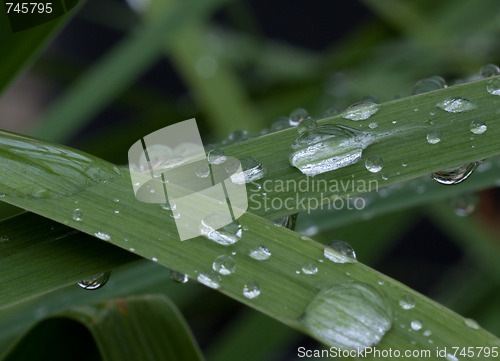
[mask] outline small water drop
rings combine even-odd
[[[415,306],[415,302],[414,298],[410,295],[403,295],[399,300],[399,306],[405,310],[409,310],[414,308]]]
[[[170,273],[170,277],[173,282],[180,283],[186,283],[188,282],[189,278],[186,274],[173,270],[171,270]]]
[[[105,272],[90,277],[82,280],[78,282],[78,285],[82,288],[86,290],[95,290],[105,285],[109,278],[110,274],[110,272]]]
[[[132,252],[135,252],[135,248],[130,248],[128,249]]]
[[[372,173],[376,173],[383,169],[383,162],[380,156],[376,155],[371,155],[366,159],[365,164],[366,169]]]
[[[487,90],[490,94],[495,95],[500,95],[500,80],[499,78],[495,78],[495,79],[490,80],[487,85]]]
[[[478,120],[473,120],[470,125],[470,131],[475,134],[482,134],[487,130],[487,126],[486,126],[484,121]]]
[[[324,117],[329,117],[340,114],[341,110],[338,106],[335,105],[327,107],[323,114]]]
[[[474,110],[479,106],[474,102],[466,98],[462,97],[450,97],[436,104],[437,107],[445,111],[452,113],[458,113],[470,111]]]
[[[331,261],[338,263],[351,263],[356,261],[356,255],[353,249],[347,242],[340,240],[335,240],[327,245],[324,249],[324,256]]]
[[[197,177],[203,178],[207,178],[210,174],[210,169],[208,165],[203,163],[204,164],[200,164],[196,169],[196,173]]]
[[[152,257],[152,261],[155,262],[159,261],[158,260],[156,257]]]
[[[308,262],[302,266],[302,272],[305,274],[309,275],[316,274],[318,271],[318,269],[315,263],[311,262]]]
[[[455,167],[442,170],[431,174],[432,179],[433,179],[439,183],[447,185],[451,185],[460,183],[467,179],[473,172],[476,169],[478,162],[472,162]]]
[[[229,214],[217,212],[208,216],[201,222],[200,229],[203,236],[221,245],[228,246],[233,244],[240,240],[242,233],[242,231],[240,223],[232,220]]]
[[[214,261],[212,265],[213,270],[217,272],[222,275],[229,275],[235,272],[236,268],[236,263],[233,258],[227,255],[222,255],[217,257]]]
[[[261,162],[255,158],[248,156],[244,156],[239,159],[239,162],[235,159],[225,168],[226,172],[231,175],[230,177],[232,182],[236,184],[242,184],[252,182],[263,178],[267,171]],[[241,163],[241,171],[238,171]]]
[[[413,320],[411,323],[411,328],[412,330],[419,331],[423,326],[421,321],[419,320]]]
[[[248,255],[252,258],[259,261],[268,259],[271,257],[271,253],[267,247],[261,245],[254,248],[249,251]]]
[[[416,83],[413,89],[413,95],[415,95],[424,93],[445,88],[447,87],[446,81],[441,77],[439,76],[431,76],[433,77],[426,78],[421,80]]]
[[[378,127],[378,123],[376,122],[372,122],[369,124],[369,128],[372,129],[374,129]]]
[[[73,220],[78,221],[83,221],[83,211],[81,209],[77,208],[76,208],[73,213],[72,218]]]
[[[429,330],[425,330],[423,333],[423,335],[426,337],[430,337],[428,336],[432,335],[432,331]]]
[[[272,123],[271,128],[272,131],[280,131],[285,129],[290,128],[289,118],[285,116],[282,116],[278,118]]]
[[[465,325],[470,328],[474,329],[478,329],[480,328],[479,324],[475,320],[468,318],[464,320]]]
[[[111,238],[112,237],[108,234],[100,231],[93,234],[96,236],[96,237],[101,239],[102,240],[109,241]]]
[[[430,144],[436,144],[440,142],[441,140],[441,132],[437,129],[433,129],[429,131],[427,135],[427,142]]]
[[[451,353],[447,353],[446,356],[446,360],[449,361],[459,361],[459,359],[452,354]]]
[[[221,279],[219,275],[213,271],[210,271],[206,273],[200,273],[197,278],[198,282],[199,282],[213,289],[219,289],[220,285]]]
[[[273,220],[273,223],[278,226],[282,226],[291,230],[294,230],[295,228],[298,216],[298,213],[286,216]]]
[[[354,164],[360,160],[364,149],[376,139],[375,135],[339,125],[326,125],[307,130],[298,136],[292,146],[292,152],[289,157],[290,164],[298,169],[304,174],[313,176],[319,174]]]
[[[379,105],[375,103],[369,102],[359,102],[350,106],[346,109],[342,115],[343,118],[352,120],[357,121],[361,120],[365,120],[369,118],[379,110]]]
[[[332,288],[321,290],[307,307],[302,320],[309,333],[320,341],[328,345],[349,350],[361,350],[367,347],[378,344],[382,338],[392,325],[392,312],[390,307],[379,292],[367,284],[352,282],[335,284]]]
[[[309,114],[306,109],[300,108],[298,108],[293,110],[290,114],[289,119],[289,125],[292,126],[296,126],[303,120],[310,115]]]
[[[488,64],[481,67],[479,72],[480,74],[483,78],[487,78],[496,76],[500,75],[500,69],[497,65],[493,64]]]
[[[245,285],[243,289],[243,294],[246,298],[251,299],[255,298],[259,296],[261,292],[260,288],[257,282],[253,281],[251,281],[246,284]]]
[[[477,193],[469,193],[458,196],[451,199],[451,204],[454,210],[454,213],[458,216],[465,217],[471,214],[475,211],[477,206],[479,202],[479,197]]]
[[[307,117],[301,121],[298,125],[297,127],[297,131],[300,133],[302,133],[308,130],[317,126],[317,122],[311,117]]]
[[[215,165],[221,164],[225,162],[227,158],[223,151],[220,149],[217,148],[210,151],[209,151],[207,159],[210,164]]]

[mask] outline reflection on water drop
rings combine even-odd
[[[421,329],[422,327],[423,326],[421,321],[419,320],[413,320],[411,323],[411,329],[417,331]]]
[[[352,120],[357,121],[361,120],[365,120],[369,118],[379,110],[379,105],[375,103],[369,102],[358,102],[348,107],[342,115],[343,118]]]
[[[255,158],[248,156],[244,156],[239,159],[239,161],[236,159],[232,159],[229,164],[225,167],[226,172],[230,174],[231,181],[236,184],[242,184],[252,182],[263,178],[266,173],[266,169],[260,161]],[[241,163],[241,171],[239,172],[237,171]]]
[[[356,255],[352,247],[347,242],[340,240],[335,240],[328,244],[324,249],[324,256],[331,261],[338,263],[351,263],[356,261]]]
[[[427,142],[430,144],[436,144],[440,142],[441,140],[441,134],[439,130],[437,129],[433,129],[429,131],[427,135]]]
[[[235,272],[236,268],[236,263],[233,258],[227,255],[222,255],[217,257],[214,261],[212,265],[213,270],[217,272],[222,275],[229,275]]]
[[[409,310],[414,308],[415,306],[415,302],[414,298],[410,295],[403,295],[399,300],[399,306],[405,310]]]
[[[293,110],[290,114],[289,119],[289,125],[292,126],[296,126],[303,120],[310,115],[309,114],[306,109],[300,108],[298,108]]]
[[[225,162],[227,158],[224,153],[221,149],[216,148],[209,151],[208,156],[207,158],[209,163],[213,165],[221,164]]]
[[[336,284],[331,288],[322,290],[307,307],[302,320],[308,332],[317,339],[327,345],[349,350],[362,349],[379,343],[382,338],[392,325],[392,313],[391,309],[380,293],[367,284],[352,282]]]
[[[76,193],[89,186],[106,182],[115,178],[119,175],[119,169],[108,163],[90,155],[59,145],[55,145],[12,133],[0,131],[0,167],[3,173],[10,175],[6,177],[0,177],[0,193],[9,196],[32,198],[58,198]]]
[[[173,270],[171,270],[170,273],[170,277],[173,282],[178,283],[187,283],[189,279],[189,278],[186,274]]]
[[[380,156],[376,155],[371,155],[366,159],[365,164],[366,169],[372,173],[376,173],[383,169],[383,162]]]
[[[251,281],[246,284],[243,289],[243,294],[246,298],[251,299],[255,298],[260,295],[261,292],[258,283],[254,281]]]
[[[318,269],[315,263],[311,262],[308,262],[302,266],[302,272],[305,274],[309,275],[316,274],[318,271]]]
[[[78,285],[82,288],[86,290],[95,290],[105,285],[109,278],[110,274],[110,272],[104,272],[106,273],[101,273],[82,280],[78,282]]]
[[[242,231],[240,223],[232,220],[229,214],[216,212],[208,216],[201,222],[200,229],[203,236],[221,245],[228,246],[233,244],[240,240],[242,233]]]
[[[452,113],[457,113],[471,111],[478,107],[477,103],[474,102],[466,98],[462,97],[450,97],[436,104],[437,107],[445,111]]]
[[[495,78],[495,79],[490,80],[487,85],[487,90],[490,94],[495,95],[500,95],[500,80],[499,78]]]
[[[76,208],[73,213],[72,218],[73,220],[78,221],[82,221],[83,219],[83,211],[81,209],[77,208]]]
[[[442,170],[431,174],[432,179],[442,184],[449,185],[457,184],[467,179],[473,172],[476,168],[479,162],[472,162],[455,167]]]
[[[471,122],[470,127],[470,131],[475,134],[482,134],[487,130],[487,126],[486,126],[484,121],[479,120],[475,120]]]
[[[198,282],[199,282],[213,289],[219,289],[220,285],[221,279],[219,275],[213,271],[211,271],[204,273],[200,273],[197,278]]]
[[[271,257],[271,253],[267,247],[261,245],[254,248],[249,251],[248,255],[252,258],[256,260],[266,260],[270,258]]]

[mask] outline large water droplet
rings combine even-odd
[[[403,295],[399,300],[399,305],[405,310],[409,310],[414,308],[415,306],[415,302],[414,298],[410,295]]]
[[[229,214],[216,212],[206,217],[201,223],[200,229],[203,235],[209,239],[221,245],[228,246],[233,244],[240,240],[242,233],[242,229],[240,223],[232,220]]]
[[[230,176],[232,182],[238,184],[242,184],[252,182],[262,178],[266,174],[266,169],[260,161],[255,158],[248,156],[243,156],[239,160],[233,159],[230,163],[226,165],[225,169],[228,174],[232,174]],[[241,163],[241,171],[237,172],[240,166]]]
[[[356,261],[356,255],[353,249],[347,242],[340,240],[335,240],[327,245],[324,249],[324,256],[328,259],[336,263],[351,263]]]
[[[433,77],[426,78],[421,80],[416,83],[413,89],[413,94],[415,95],[441,89],[447,87],[446,81],[441,77],[439,76],[431,76]]]
[[[213,270],[217,272],[222,275],[229,275],[235,272],[236,268],[236,263],[233,258],[227,255],[222,255],[217,257],[214,261],[212,266]]]
[[[466,98],[462,97],[450,97],[436,104],[437,107],[445,111],[453,113],[457,113],[471,111],[478,107],[477,103],[474,102]]]
[[[83,211],[81,209],[77,208],[73,211],[72,219],[76,221],[83,221]]]
[[[95,290],[105,285],[109,278],[110,274],[110,272],[104,272],[106,273],[101,273],[82,280],[78,282],[78,285],[82,288],[88,290]]]
[[[383,162],[380,156],[376,155],[371,155],[366,159],[365,164],[366,169],[372,173],[376,173],[383,169]]]
[[[254,248],[249,251],[248,255],[252,258],[256,260],[266,260],[270,258],[271,257],[271,253],[267,247],[261,245]]]
[[[109,181],[119,175],[119,169],[99,159],[84,153],[77,152],[61,145],[54,145],[38,140],[11,133],[0,131],[0,166],[3,174],[8,176],[0,177],[0,194],[11,196],[33,198],[58,198],[76,193],[87,187]]]
[[[317,122],[311,117],[307,117],[301,121],[298,125],[297,127],[297,131],[300,133],[304,132],[317,126]]]
[[[499,78],[495,78],[495,79],[490,80],[487,85],[487,90],[490,94],[495,95],[500,95],[500,80]]]
[[[357,121],[361,120],[365,120],[369,118],[379,110],[379,105],[375,103],[369,102],[359,102],[350,106],[346,109],[342,115],[343,118],[352,120]]]
[[[186,274],[173,270],[171,270],[170,273],[170,277],[173,282],[180,283],[186,283],[188,282],[189,278]]]
[[[200,273],[197,278],[198,282],[199,282],[213,289],[219,289],[220,285],[221,279],[219,275],[213,271],[211,271],[204,273]]]
[[[306,131],[299,135],[292,146],[292,152],[289,158],[290,163],[304,174],[313,176],[319,174],[354,164],[360,160],[364,149],[376,139],[375,135],[339,125],[328,125],[326,126],[320,126]]]
[[[384,335],[392,327],[392,314],[391,309],[380,293],[367,284],[351,282],[338,284],[328,289],[322,290],[307,307],[302,320],[309,333],[323,343],[342,349],[361,349],[378,344]]]
[[[442,170],[431,174],[432,179],[433,179],[439,183],[447,185],[457,184],[467,179],[473,172],[476,168],[479,162],[472,162],[474,163],[469,163],[459,166]]]
[[[220,149],[217,148],[210,151],[209,152],[207,158],[209,163],[214,165],[221,164],[225,162],[227,158],[223,151]]]
[[[104,232],[99,231],[99,232],[94,233],[94,234],[96,237],[101,239],[102,240],[109,241],[111,238],[112,237],[108,234]]]
[[[500,69],[497,65],[493,64],[488,64],[481,67],[479,72],[480,74],[483,78],[487,78],[496,76],[500,75]]]
[[[318,271],[318,269],[315,263],[311,262],[308,262],[302,266],[302,272],[309,275],[316,274]]]
[[[301,108],[298,108],[293,110],[290,114],[289,119],[289,124],[292,126],[296,126],[303,120],[310,115],[309,114],[306,109]]]
[[[254,281],[251,281],[246,284],[243,289],[243,295],[247,298],[251,299],[255,298],[260,295],[261,292],[258,283]]]
[[[473,120],[470,125],[470,131],[475,134],[482,134],[487,130],[487,126],[486,126],[484,121],[478,120]]]
[[[428,132],[427,137],[427,142],[430,144],[436,144],[440,142],[441,140],[441,132],[437,129],[432,129]]]

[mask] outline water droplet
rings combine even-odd
[[[452,168],[445,169],[431,174],[432,179],[433,179],[439,183],[447,185],[457,184],[467,179],[473,172],[476,168],[478,163],[474,161],[473,163],[469,163],[459,166]]]
[[[222,143],[224,144],[235,144],[243,141],[249,138],[249,136],[248,131],[244,130],[237,130],[229,134],[228,138]]]
[[[211,271],[204,273],[200,273],[197,278],[198,282],[199,282],[213,289],[219,289],[220,285],[221,279],[219,275],[213,271]]]
[[[289,118],[285,116],[280,116],[282,117],[279,117],[272,123],[271,128],[272,131],[280,131],[285,129],[290,128]]]
[[[378,344],[384,335],[392,327],[392,314],[391,309],[380,293],[367,284],[351,282],[336,284],[331,288],[322,290],[307,307],[302,320],[309,333],[323,343],[340,348],[350,350],[361,349]]]
[[[221,164],[225,162],[227,158],[224,153],[221,149],[220,149],[217,148],[210,151],[209,151],[207,159],[210,164],[215,165]]]
[[[165,209],[166,210],[172,210],[172,211],[176,209],[176,205],[175,201],[171,198],[168,198],[166,203],[162,203],[160,204],[161,208]]]
[[[361,120],[365,120],[369,118],[379,110],[379,105],[375,103],[369,102],[359,102],[350,106],[346,109],[342,115],[343,118],[352,120],[357,121]]]
[[[425,330],[423,333],[423,335],[426,337],[430,337],[428,336],[432,335],[432,331],[429,330]]]
[[[475,134],[482,134],[487,130],[487,126],[486,126],[484,121],[479,120],[475,120],[471,122],[470,127],[470,131]]]
[[[324,117],[329,117],[340,114],[341,110],[338,106],[334,105],[327,108],[326,109],[323,114]]]
[[[111,238],[109,234],[108,234],[100,231],[93,234],[96,236],[96,237],[101,239],[102,240],[109,241]]]
[[[135,248],[130,248],[128,249],[132,252],[135,252]]]
[[[278,226],[282,226],[287,228],[291,230],[294,230],[295,228],[298,216],[298,212],[294,214],[286,216],[273,220],[273,223]]]
[[[309,275],[316,274],[318,271],[318,269],[315,263],[311,262],[307,262],[307,263],[303,265],[302,270],[303,273]]]
[[[246,298],[251,299],[255,298],[260,295],[261,292],[258,283],[254,281],[251,281],[246,284],[243,289],[243,294]]]
[[[399,300],[399,305],[405,310],[409,310],[414,308],[415,306],[415,302],[414,298],[410,295],[403,295]]]
[[[493,64],[488,64],[481,67],[479,72],[480,74],[483,78],[487,78],[496,76],[500,75],[500,69],[497,65]]]
[[[204,164],[200,164],[196,169],[196,175],[201,178],[207,178],[210,174],[210,169],[208,165],[203,163]]]
[[[446,82],[442,77],[438,76],[434,76],[432,77],[426,78],[421,80],[416,83],[413,89],[413,95],[421,94],[424,93],[448,87],[447,86]]]
[[[72,218],[73,220],[78,221],[82,221],[83,219],[83,211],[81,209],[77,208],[76,208],[73,213]]]
[[[451,353],[447,353],[446,356],[446,360],[449,361],[459,361],[459,359],[452,354]]]
[[[499,78],[495,78],[495,79],[490,80],[487,85],[487,90],[490,94],[495,95],[500,95],[500,80]]]
[[[309,116],[309,114],[306,109],[301,108],[297,108],[290,113],[289,120],[289,125],[294,126],[296,126],[304,119]]]
[[[271,253],[267,247],[261,245],[254,248],[249,251],[248,255],[252,258],[256,260],[266,260],[270,258],[271,257]]]
[[[379,155],[371,155],[366,159],[365,164],[366,169],[372,173],[376,173],[383,169],[383,162]]]
[[[458,216],[465,217],[471,214],[475,211],[477,206],[479,202],[479,197],[477,193],[468,193],[452,198],[451,203],[455,213]]]
[[[470,328],[474,329],[478,329],[480,328],[479,324],[475,320],[468,318],[464,320],[465,325]]]
[[[315,120],[311,117],[307,117],[301,121],[298,125],[297,127],[297,131],[300,133],[304,132],[317,126],[317,124]]]
[[[152,257],[152,261],[155,262],[159,261],[158,260],[156,257]]]
[[[430,144],[436,144],[440,142],[441,140],[441,132],[437,129],[433,129],[429,131],[427,135],[427,142]]]
[[[292,152],[289,158],[290,163],[304,174],[312,176],[354,164],[360,160],[364,149],[376,139],[375,135],[339,125],[331,125],[327,126],[320,126],[306,131],[299,135],[292,146]]]
[[[61,145],[55,145],[12,133],[0,131],[0,164],[3,174],[9,174],[9,177],[0,177],[0,193],[4,195],[29,198],[58,198],[76,193],[89,186],[96,185],[115,178],[119,176],[113,165],[87,154],[77,152]],[[65,182],[60,182],[62,177]]]
[[[356,261],[356,255],[353,249],[347,242],[339,240],[335,240],[327,245],[324,249],[324,256],[331,261],[338,263],[351,263]]]
[[[239,159],[239,162],[235,159],[225,168],[226,172],[231,175],[230,177],[232,182],[236,184],[242,184],[252,182],[257,180],[263,178],[267,171],[261,162],[255,158],[248,156],[244,156]],[[241,171],[237,172],[240,166],[241,163]]]
[[[419,331],[422,327],[423,326],[421,321],[419,320],[413,320],[411,323],[411,329],[417,331]]]
[[[188,282],[189,278],[186,274],[173,270],[171,270],[170,273],[170,277],[173,282],[180,283],[186,283]]]
[[[478,107],[477,103],[474,102],[466,98],[462,97],[452,97],[444,100],[436,104],[437,107],[445,111],[452,113],[457,113],[471,111]]]
[[[109,278],[110,274],[110,272],[104,272],[106,273],[101,273],[82,280],[78,282],[78,285],[82,288],[88,290],[95,290],[105,285]]]
[[[370,129],[374,129],[378,127],[378,123],[374,122],[372,122],[369,124],[369,127]]]
[[[236,221],[233,222],[229,214],[216,212],[206,217],[201,223],[200,229],[203,235],[209,239],[221,245],[228,246],[233,244],[240,240],[242,233],[241,225]]]
[[[222,255],[217,257],[214,261],[212,266],[213,270],[217,272],[222,275],[229,275],[235,272],[236,268],[236,263],[232,257],[226,255]]]

